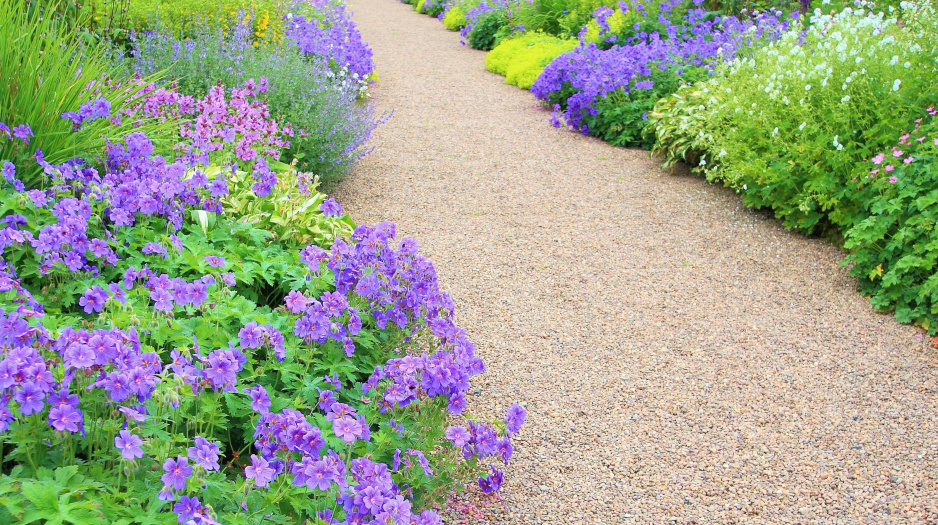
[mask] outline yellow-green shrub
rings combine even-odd
[[[423,13],[423,8],[425,1],[426,0],[418,0],[414,5],[414,9],[419,13]]]
[[[466,17],[466,12],[461,6],[453,6],[446,14],[443,20],[443,23],[446,28],[452,31],[458,30],[464,27],[468,24]]]
[[[124,26],[138,30],[151,30],[157,18],[163,26],[171,28],[176,35],[186,35],[188,27],[197,20],[217,22],[219,26],[227,27],[238,22],[239,11],[245,19],[253,16],[253,28],[257,40],[278,39],[283,35],[283,15],[286,11],[286,0],[130,0],[124,20]],[[108,15],[106,4],[107,0],[94,0],[95,16],[99,23]]]
[[[570,51],[576,47],[578,40],[570,39],[563,39],[540,33],[531,32],[503,40],[485,57],[485,63],[488,70],[506,77],[506,83],[514,85],[524,89],[529,89],[547,65],[555,58],[565,52]]]

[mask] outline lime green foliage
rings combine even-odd
[[[87,44],[80,40],[68,25],[57,23],[53,17],[42,17],[40,10],[29,10],[24,0],[0,1],[0,120],[11,128],[20,125],[29,125],[34,135],[27,145],[18,140],[0,140],[0,160],[14,162],[32,158],[37,148],[43,151],[49,162],[61,162],[86,151],[101,151],[106,143],[105,130],[113,137],[122,136],[132,130],[144,132],[159,144],[167,131],[174,131],[177,124],[139,124],[129,117],[118,127],[107,119],[99,119],[85,124],[75,133],[71,133],[72,123],[60,116],[65,112],[78,111],[81,104],[102,95],[111,103],[111,114],[115,114],[137,102],[144,84],[107,87],[127,76],[123,70],[111,64],[104,44],[99,42]],[[26,163],[19,176],[28,187],[37,187],[43,177],[36,163]],[[87,88],[97,84],[96,90]]]
[[[485,63],[488,70],[506,77],[506,83],[514,85],[524,89],[530,89],[534,82],[548,64],[559,55],[576,47],[578,41],[571,39],[564,39],[540,33],[530,32],[504,40],[486,56]]]
[[[425,0],[417,0],[417,1],[414,5],[414,9],[419,13],[423,13],[424,11],[424,6]]]
[[[466,18],[466,13],[469,11],[458,5],[451,8],[444,17],[443,21],[444,27],[450,30],[455,31],[460,29],[466,26],[468,22]]]

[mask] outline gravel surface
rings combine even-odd
[[[841,252],[829,243],[786,232],[770,216],[744,209],[734,194],[689,176],[667,174],[645,152],[618,148],[552,126],[532,96],[484,70],[484,54],[459,45],[460,36],[395,0],[351,0],[356,20],[375,53],[380,81],[374,92],[378,105],[395,113],[371,141],[375,150],[334,193],[359,223],[393,220],[402,234],[416,237],[437,266],[442,284],[456,300],[459,323],[469,331],[489,369],[475,383],[469,411],[483,418],[501,417],[513,400],[528,407],[528,422],[519,436],[494,522],[515,524],[726,523],[938,523],[938,353],[924,344],[919,331],[873,311],[839,263]]]

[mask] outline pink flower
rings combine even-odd
[[[870,173],[871,175],[875,175],[875,174],[879,173],[880,170],[878,169],[873,169],[875,170],[871,170]]]
[[[926,137],[924,136],[923,136],[916,139],[918,142],[922,142],[924,141]]]
[[[890,165],[888,165],[884,168],[886,173],[890,172],[894,170],[894,166]]]
[[[877,165],[883,162],[885,155],[881,153],[880,154],[874,157],[873,156],[872,162]],[[936,144],[938,144],[938,139],[936,139]]]
[[[914,158],[911,156],[910,156],[902,160],[906,164],[913,162]]]
[[[894,184],[898,181],[897,177],[893,176],[889,178],[889,183]]]
[[[902,156],[904,152],[895,148],[893,148],[893,156],[897,158]]]

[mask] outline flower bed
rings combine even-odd
[[[453,301],[439,289],[433,264],[421,255],[414,239],[397,240],[393,223],[356,227],[336,202],[318,191],[320,178],[289,156],[293,142],[323,130],[281,120],[272,108],[277,76],[235,76],[188,93],[182,87],[200,85],[184,73],[163,86],[107,66],[101,44],[65,57],[67,65],[96,64],[107,82],[69,84],[67,104],[54,119],[26,123],[16,100],[0,107],[0,200],[4,208],[0,231],[0,494],[0,522],[133,523],[393,523],[427,525],[441,522],[431,508],[475,473],[484,493],[499,490],[503,473],[494,465],[512,458],[511,439],[525,421],[524,409],[513,404],[503,421],[491,423],[464,418],[469,379],[485,369],[455,318]],[[330,12],[314,11],[325,26],[297,16],[290,41],[318,71],[358,68],[341,57],[363,56],[361,40],[344,39],[346,50],[304,49],[302,35],[340,25],[345,36],[355,29],[342,10],[329,3]],[[17,2],[0,8],[0,38],[10,38],[24,26],[51,33],[68,50],[78,36]],[[147,49],[178,43],[165,34]],[[67,155],[54,154],[55,144],[71,145]],[[324,76],[315,80],[342,84],[341,78]],[[14,63],[28,60],[26,47]]]

